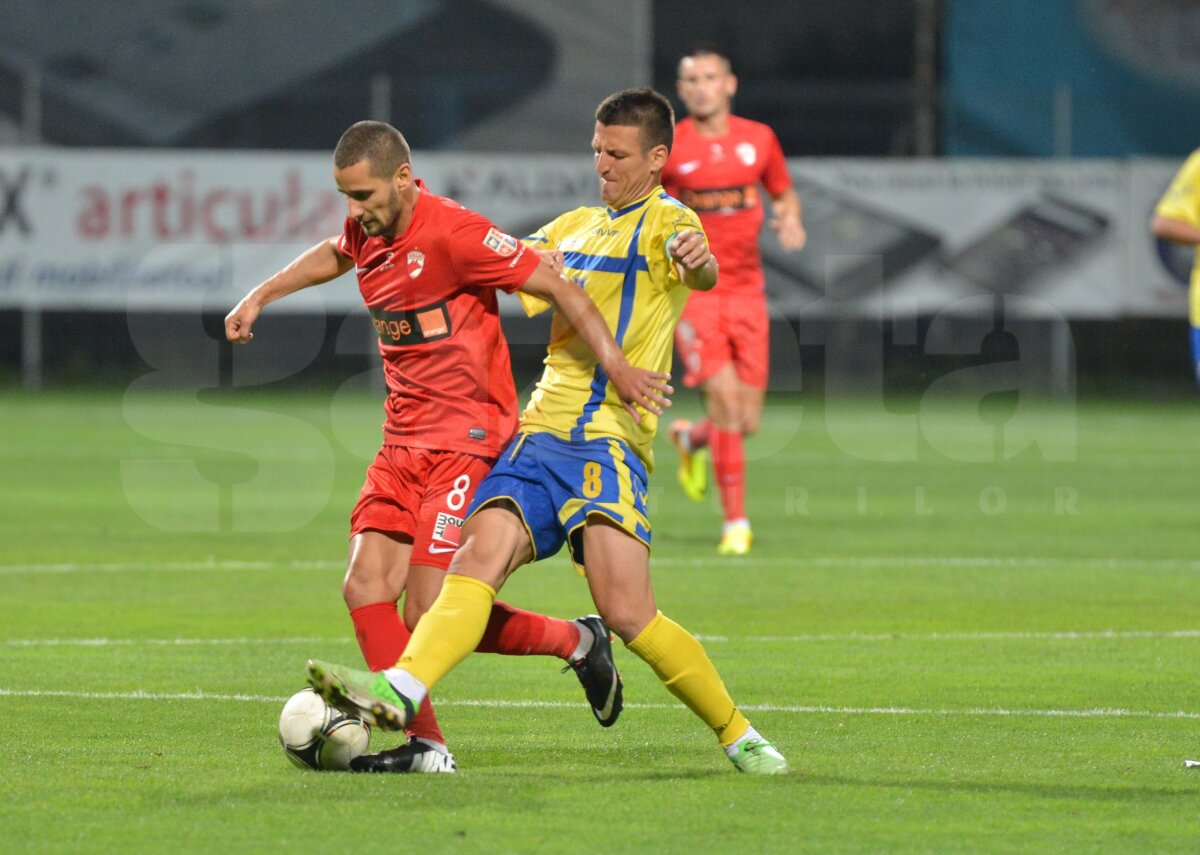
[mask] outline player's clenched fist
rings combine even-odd
[[[687,270],[696,270],[705,265],[711,256],[706,240],[700,232],[685,229],[676,234],[669,244],[669,252],[673,259]]]
[[[227,316],[225,320],[225,329],[227,340],[240,344],[247,344],[253,337],[251,330],[253,324],[261,312],[261,305],[243,298]]]

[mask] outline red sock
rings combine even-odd
[[[495,601],[483,636],[476,650],[482,652],[512,655],[551,655],[568,660],[580,641],[579,629],[573,622],[549,617],[515,608],[500,601]]]
[[[709,445],[712,428],[712,423],[710,418],[704,418],[692,426],[687,435],[689,445],[692,451],[697,451]]]
[[[379,671],[395,666],[412,635],[401,619],[395,602],[378,602],[351,610],[350,615],[354,625],[356,638],[368,667],[371,671]],[[427,697],[415,717],[406,729],[406,734],[410,737],[427,739],[444,744],[445,738],[438,724],[431,699]]]
[[[720,490],[726,521],[745,518],[744,498],[745,494],[745,467],[743,438],[740,432],[722,430],[713,428],[712,433],[712,447],[713,467]]]

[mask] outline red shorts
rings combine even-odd
[[[765,295],[749,294],[692,294],[676,330],[675,340],[684,368],[683,383],[690,388],[701,386],[727,364],[732,363],[739,378],[748,386],[765,390],[768,384],[769,362],[769,320]]]
[[[380,450],[370,467],[358,501],[351,514],[351,537],[369,530],[407,535],[413,542],[411,564],[433,566],[446,570],[458,546],[465,512],[477,486],[489,472],[494,461],[464,453],[385,445]]]

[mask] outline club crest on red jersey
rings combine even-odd
[[[516,239],[493,227],[487,233],[483,241],[484,245],[501,256],[506,257],[511,255],[518,250],[518,243]]]
[[[757,151],[754,145],[749,142],[742,142],[737,145],[735,151],[739,159],[747,166],[753,166],[757,159]]]
[[[410,278],[417,278],[424,269],[425,257],[424,253],[418,250],[413,250],[408,252],[407,257],[407,268]]]

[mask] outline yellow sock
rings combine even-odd
[[[407,671],[431,690],[436,683],[475,650],[485,630],[496,593],[492,587],[482,581],[455,574],[448,574],[441,591],[430,610],[421,618],[397,666]]]
[[[718,673],[699,642],[678,624],[658,612],[655,617],[639,635],[627,644],[627,648],[649,664],[669,691],[712,728],[723,746],[729,745],[746,733],[750,723],[737,709]]]

